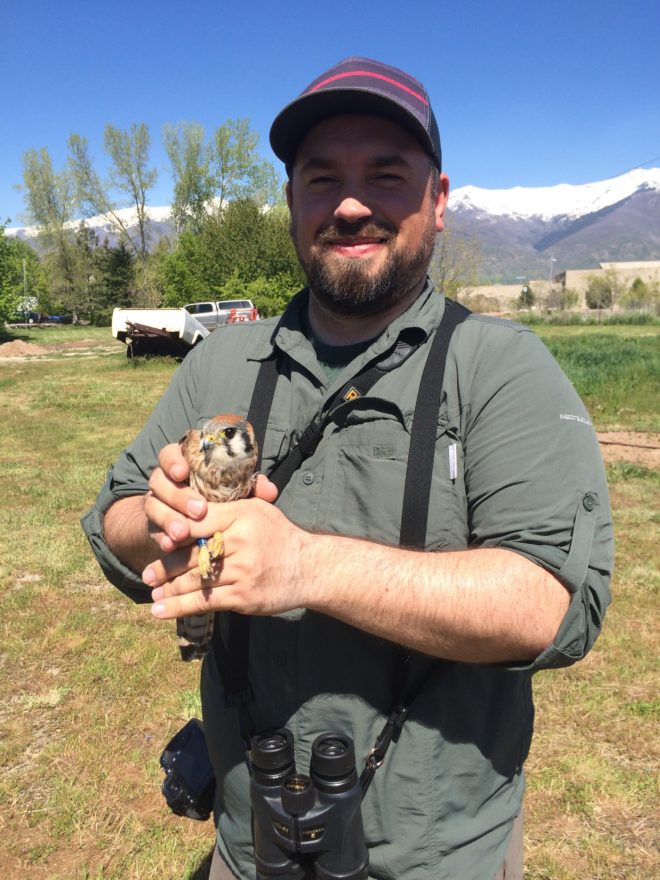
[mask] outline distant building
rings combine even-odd
[[[523,285],[530,285],[537,305],[544,306],[550,298],[568,290],[574,291],[579,296],[575,308],[586,308],[585,294],[592,278],[602,276],[609,272],[614,272],[623,289],[630,287],[637,277],[647,284],[660,283],[660,260],[654,261],[605,262],[599,263],[599,268],[583,269],[568,269],[555,275],[551,282],[546,279],[522,279],[516,284],[503,284],[481,285],[459,290],[459,299],[479,311],[505,311],[513,309],[520,296]]]
[[[573,290],[579,295],[578,306],[586,306],[585,295],[592,278],[605,276],[607,272],[615,272],[618,280],[624,288],[628,288],[638,277],[645,283],[660,283],[660,261],[631,261],[629,262],[601,262],[599,268],[593,269],[566,270],[556,275],[554,281],[562,286],[562,290]]]

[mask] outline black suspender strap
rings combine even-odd
[[[252,425],[258,445],[257,471],[261,465],[263,444],[278,377],[277,359],[274,352],[270,357],[261,363],[248,412],[247,419]]]
[[[455,328],[469,316],[470,310],[452,300],[446,298],[443,318],[434,336],[424,369],[418,392],[414,413],[403,500],[400,539],[401,546],[421,548],[425,546],[439,409],[440,409],[446,359],[450,341]]]

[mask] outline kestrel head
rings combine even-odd
[[[236,415],[222,414],[206,421],[200,430],[200,449],[209,463],[213,462],[217,467],[226,467],[228,464],[251,458],[256,458],[256,443],[253,428],[248,421]]]

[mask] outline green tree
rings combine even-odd
[[[588,278],[588,285],[585,295],[586,303],[589,308],[594,309],[611,308],[619,299],[623,293],[624,289],[624,284],[614,268],[610,266],[600,273],[592,275]]]
[[[116,307],[127,308],[134,304],[134,290],[136,273],[135,266],[135,257],[122,241],[117,247],[110,247],[106,241],[102,247],[97,247],[93,252],[93,273],[90,280],[93,294],[89,318],[92,323],[99,326],[110,325],[112,310]]]
[[[98,239],[93,230],[80,223],[69,244],[69,261],[64,267],[57,252],[52,252],[46,255],[44,262],[48,272],[50,293],[57,310],[71,312],[75,322],[82,320],[89,321],[93,314],[97,294],[95,272],[95,251],[98,246]]]
[[[249,120],[245,119],[230,119],[215,130],[209,146],[209,167],[215,197],[221,210],[231,201],[239,199],[253,199],[260,206],[275,204],[282,199],[282,187],[274,166],[271,162],[260,157],[257,151],[259,136],[250,129]]]
[[[148,216],[146,208],[147,193],[155,184],[158,174],[157,169],[148,167],[149,159],[150,137],[148,128],[145,123],[133,123],[129,132],[107,125],[104,134],[104,146],[112,161],[110,172],[110,184],[119,192],[127,195],[136,209],[138,223],[139,245],[139,255],[144,261],[148,252]]]
[[[101,214],[108,217],[117,235],[132,248],[142,261],[146,261],[149,244],[148,226],[149,220],[146,204],[147,194],[156,182],[158,170],[149,167],[150,137],[148,127],[143,123],[134,123],[128,132],[107,124],[104,133],[104,147],[112,162],[107,181],[102,180],[94,168],[89,152],[88,140],[73,132],[69,139],[69,166],[71,177],[75,184],[76,202],[86,217]],[[132,234],[126,221],[120,214],[117,203],[109,196],[112,191],[127,199],[136,210],[137,222],[137,234]]]
[[[628,289],[621,297],[621,303],[626,309],[648,311],[655,310],[659,301],[660,289],[660,285],[657,281],[653,282],[646,282],[639,277],[636,277]]]
[[[203,127],[196,123],[181,123],[175,126],[168,124],[163,128],[163,142],[170,162],[174,186],[174,196],[172,204],[172,215],[176,228],[180,231],[187,229],[198,232],[206,215],[214,192],[214,182],[210,172],[210,149],[205,143],[205,135]]]
[[[71,228],[75,200],[74,193],[74,184],[70,171],[66,168],[58,172],[54,171],[50,155],[43,147],[40,151],[33,149],[26,151],[23,156],[23,191],[29,221],[39,228],[38,245],[48,253],[44,264],[49,280],[51,296],[62,303],[76,315],[75,308],[81,293],[78,287],[80,280],[76,250],[76,237]]]
[[[0,323],[14,319],[24,300],[34,298],[40,305],[45,293],[45,281],[36,252],[20,239],[6,237],[4,226],[0,226]]]
[[[76,204],[84,217],[103,215],[108,218],[114,231],[121,240],[128,243],[135,253],[139,253],[139,244],[133,239],[128,224],[122,217],[115,202],[110,198],[108,184],[101,179],[94,168],[89,152],[88,140],[73,132],[69,138],[69,167],[75,187]]]
[[[532,308],[536,300],[535,295],[529,283],[525,283],[521,289],[517,304],[519,309],[528,309]]]
[[[54,171],[50,155],[46,147],[40,150],[30,149],[23,154],[23,184],[22,188],[29,222],[41,228],[40,232],[45,243],[57,247],[66,235],[67,224],[72,220],[75,202],[75,184],[67,168],[59,172]]]
[[[593,275],[589,280],[588,286],[585,295],[586,305],[591,309],[600,309],[612,307],[613,302],[613,291],[611,281],[606,275],[600,276]]]
[[[434,252],[429,269],[429,274],[437,289],[450,298],[464,301],[469,304],[471,292],[477,285],[482,258],[479,242],[476,237],[462,229],[446,225],[443,231],[436,236]]]
[[[288,231],[287,213],[277,208],[264,210],[251,199],[240,199],[229,203],[221,213],[207,216],[197,234],[187,231],[181,234],[172,252],[161,260],[159,275],[164,294],[164,305],[179,306],[190,302],[212,298],[241,298],[239,293],[228,291],[228,283],[234,291],[241,285],[261,279],[275,279],[278,289],[286,283],[292,292],[302,286],[304,279]]]

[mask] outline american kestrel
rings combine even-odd
[[[246,419],[232,414],[220,414],[206,421],[200,430],[190,429],[179,442],[190,471],[189,484],[210,502],[223,502],[239,500],[250,495],[256,480],[257,445],[252,427]],[[213,631],[213,613],[209,612],[177,619],[177,637],[183,659],[193,659],[203,656],[207,651]],[[199,539],[199,568],[202,579],[207,580],[212,576],[216,562],[223,556],[224,546],[222,533],[217,532],[207,540]]]

